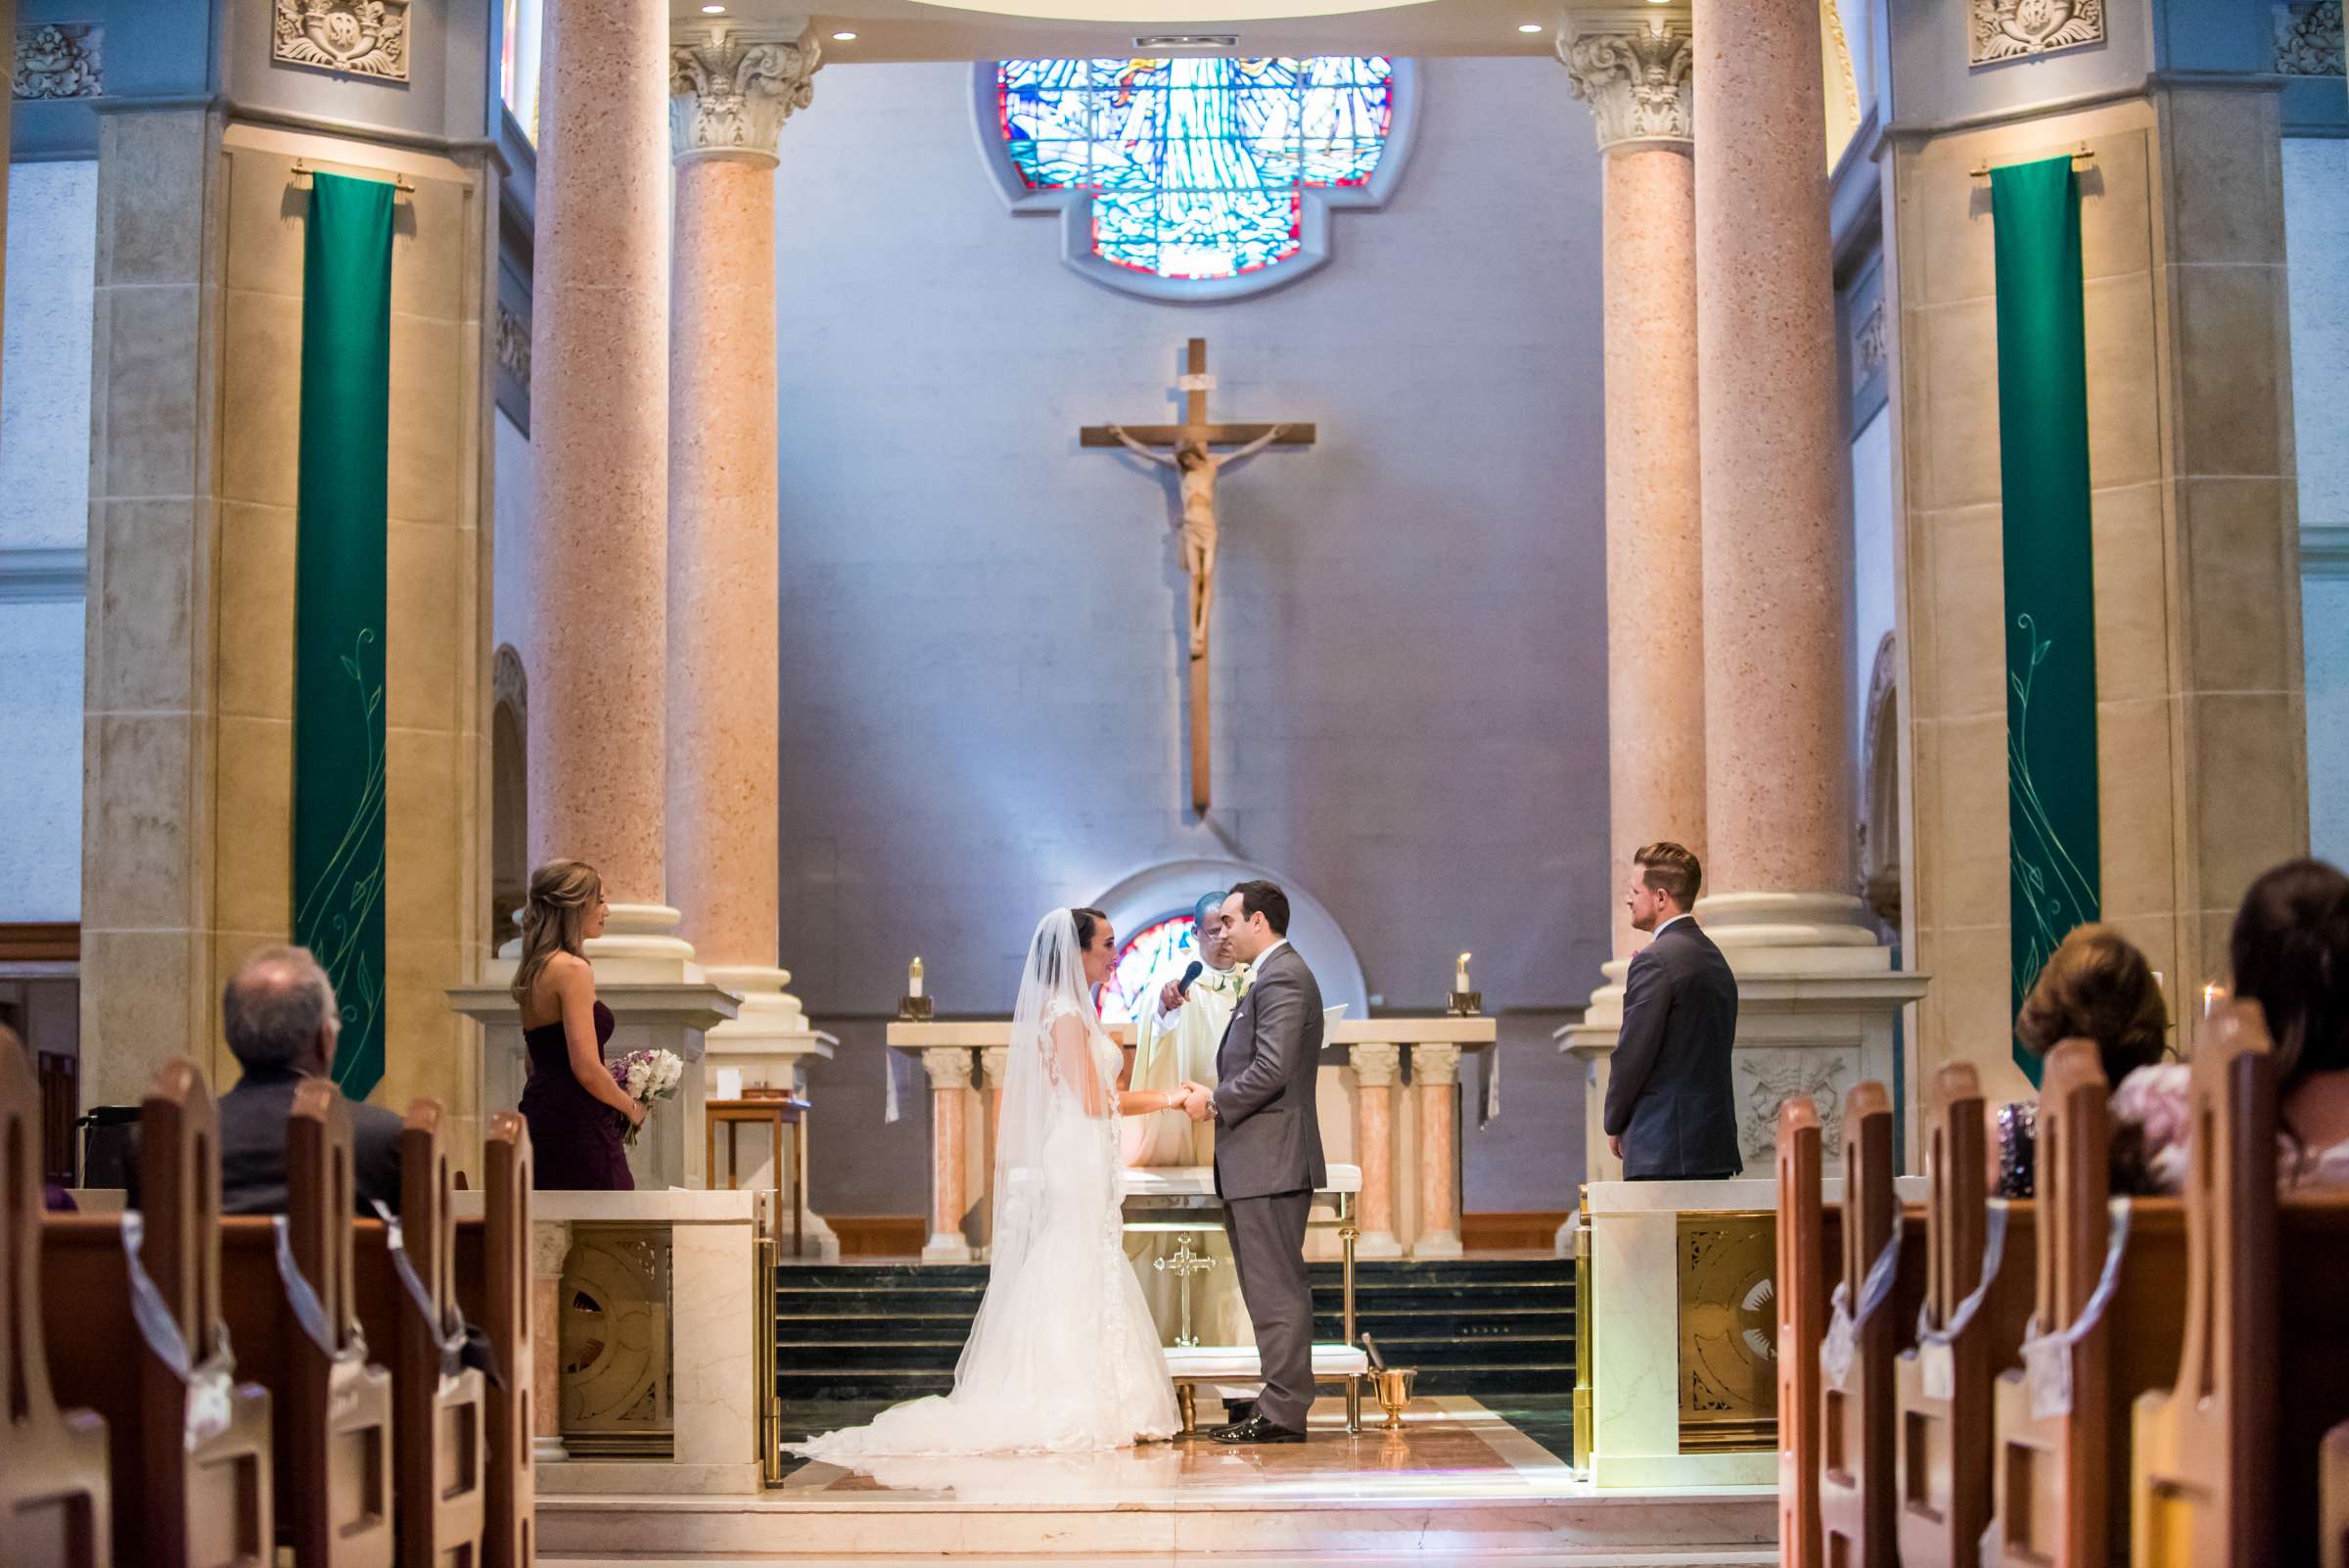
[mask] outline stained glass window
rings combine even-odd
[[[500,74],[502,100],[530,141],[535,146],[538,130],[539,69],[542,38],[544,0],[504,0]]]
[[[1386,150],[1394,114],[1395,64],[1384,57],[1319,57],[1307,59],[1074,59],[998,62],[996,71],[998,125],[1014,164],[1030,191],[1074,190],[1090,194],[1093,255],[1131,272],[1179,281],[1233,278],[1277,265],[1303,247],[1305,192],[1365,186]]]
[[[1145,925],[1122,945],[1110,982],[1102,988],[1099,998],[1102,1018],[1109,1024],[1128,1023],[1150,1006],[1150,992],[1197,955],[1194,918],[1188,911],[1162,917]]]

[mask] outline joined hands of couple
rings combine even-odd
[[[1171,1092],[1172,1097],[1166,1109],[1181,1111],[1196,1123],[1214,1119],[1215,1111],[1211,1089],[1194,1082],[1186,1081]]]

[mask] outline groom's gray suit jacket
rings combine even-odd
[[[1219,1193],[1228,1200],[1316,1190],[1327,1180],[1314,1098],[1319,1052],[1324,1033],[1324,1011],[1315,977],[1293,946],[1283,945],[1261,963],[1220,1044],[1217,1061],[1215,1172]]]

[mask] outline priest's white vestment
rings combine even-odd
[[[1216,1058],[1225,1028],[1249,983],[1249,967],[1243,964],[1221,971],[1204,967],[1175,1011],[1161,1014],[1158,993],[1167,980],[1179,979],[1178,969],[1157,979],[1139,1009],[1131,1087],[1169,1090],[1186,1081],[1216,1087]],[[1252,1346],[1256,1340],[1239,1289],[1228,1241],[1221,1230],[1207,1229],[1192,1234],[1192,1254],[1214,1260],[1214,1267],[1191,1275],[1192,1328],[1199,1344],[1211,1346]],[[1213,1164],[1215,1133],[1213,1122],[1197,1123],[1178,1110],[1126,1119],[1122,1128],[1124,1155],[1128,1166],[1208,1166]],[[1179,1288],[1176,1275],[1154,1265],[1175,1257],[1178,1237],[1169,1232],[1128,1233],[1126,1242],[1164,1343],[1173,1345],[1179,1331]]]

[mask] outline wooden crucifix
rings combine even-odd
[[[1177,426],[1088,426],[1081,429],[1081,444],[1085,447],[1121,446],[1178,473],[1182,507],[1181,532],[1184,567],[1189,579],[1189,696],[1192,796],[1195,808],[1203,815],[1211,806],[1209,643],[1218,539],[1214,490],[1220,469],[1272,445],[1312,445],[1316,438],[1313,425],[1210,424],[1206,396],[1216,384],[1207,370],[1206,340],[1193,337],[1187,345],[1187,371],[1177,384],[1185,395],[1184,423]],[[1238,444],[1238,451],[1218,455],[1211,449],[1218,444]]]

